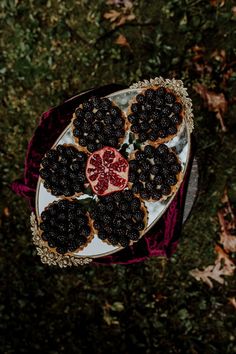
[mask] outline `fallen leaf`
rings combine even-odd
[[[120,34],[115,41],[115,43],[121,46],[125,46],[128,47],[131,51],[131,48],[129,42],[128,42],[126,37],[124,35]]]
[[[125,24],[127,21],[131,21],[135,19],[136,18],[134,13],[133,12],[133,5],[131,1],[122,1],[124,2],[120,3],[119,11],[113,9],[103,15],[105,19],[109,20],[112,24],[112,27],[113,29],[120,26]]]
[[[114,10],[110,10],[110,11],[104,14],[104,18],[110,20],[108,21],[113,22],[117,20],[121,15],[122,14],[118,11]]]
[[[210,265],[203,270],[202,271],[198,269],[194,269],[190,271],[190,275],[192,275],[196,280],[205,282],[210,288],[213,288],[213,285],[212,280],[214,280],[221,284],[224,284],[224,279],[221,277],[225,274],[224,273],[223,269],[221,269],[221,263],[219,262],[214,265]]]
[[[233,298],[229,298],[229,302],[232,304],[235,309],[236,309],[236,298],[232,297]]]
[[[220,246],[216,245],[215,248],[215,252],[216,250],[217,256],[216,263],[221,263],[224,269],[224,275],[228,275],[230,276],[234,274],[235,266],[234,262],[231,260],[229,256]]]
[[[223,7],[225,4],[225,0],[210,0],[210,4],[214,7]]]
[[[10,211],[8,207],[5,207],[3,210],[3,216],[8,217],[10,216]]]
[[[227,111],[227,102],[223,93],[218,94],[213,91],[209,91],[205,86],[199,83],[194,86],[195,91],[203,98],[204,102],[208,109],[208,110],[216,113],[216,117],[219,119],[223,133],[224,132],[228,131],[224,123],[223,118],[224,113]]]

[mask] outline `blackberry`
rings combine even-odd
[[[99,133],[103,131],[103,124],[101,122],[97,121],[96,121],[93,126],[94,131],[98,133]]]
[[[150,171],[151,174],[154,175],[154,176],[159,174],[160,172],[160,167],[157,165],[153,165]]]
[[[161,199],[162,195],[162,193],[158,190],[154,190],[156,191],[153,191],[151,195],[152,199],[156,200],[157,201]]]
[[[131,129],[132,132],[135,133],[135,134],[140,132],[140,126],[136,124],[133,124],[130,129]]]
[[[151,141],[156,141],[158,138],[158,132],[154,131],[151,131],[148,135],[148,139]]]
[[[182,104],[178,102],[177,102],[175,103],[174,103],[172,107],[172,111],[175,113],[180,113],[182,110]]]
[[[138,113],[141,109],[141,108],[140,104],[136,103],[133,103],[131,106],[131,111],[135,113]]]
[[[150,199],[151,194],[150,193],[150,192],[145,189],[144,190],[140,192],[140,194],[141,198],[146,200]]]
[[[171,122],[169,118],[168,117],[165,117],[161,118],[160,122],[160,126],[163,128],[168,128],[170,126]]]
[[[128,180],[132,183],[133,183],[137,180],[137,176],[136,173],[132,172],[129,172],[129,175]]]
[[[145,153],[141,151],[137,151],[135,154],[135,157],[137,161],[141,161],[146,159]]]
[[[132,219],[132,213],[128,211],[126,211],[123,216],[124,220],[128,220]]]
[[[89,101],[85,101],[82,105],[83,109],[86,111],[91,111],[93,108],[93,104]]]
[[[115,210],[116,206],[117,205],[113,202],[108,202],[106,205],[106,210],[109,212],[111,212]]]
[[[162,185],[161,188],[161,192],[164,196],[168,196],[171,192],[171,187],[167,185]]]
[[[129,241],[127,237],[125,236],[121,236],[119,242],[122,247],[128,247],[129,245]]]
[[[125,202],[121,202],[119,206],[120,210],[124,212],[128,211],[129,207],[129,204],[128,203],[124,201]]]
[[[93,121],[94,117],[94,116],[93,112],[89,111],[85,112],[85,113],[84,117],[87,122],[87,123],[91,123]]]
[[[170,107],[169,106],[165,106],[161,111],[161,113],[163,117],[168,116],[170,115],[172,111]]]
[[[135,212],[134,215],[134,219],[137,221],[143,221],[144,214],[143,211],[139,210]]]
[[[117,234],[119,238],[122,237],[124,237],[126,234],[126,230],[123,228],[121,227],[116,230],[116,234]]]
[[[151,167],[151,165],[149,161],[148,160],[144,160],[141,164],[140,168],[141,166],[141,171],[144,172],[149,172]]]
[[[141,222],[137,222],[135,226],[136,226],[136,230],[141,231],[145,228],[145,225],[143,221],[139,221]]]
[[[166,159],[165,159],[168,164],[173,164],[177,162],[177,158],[175,154],[172,152],[170,152],[166,157]]]
[[[162,107],[164,103],[164,100],[160,97],[156,97],[155,101],[155,105],[158,107]]]
[[[76,128],[73,130],[73,133],[74,137],[79,137],[83,136],[83,134],[81,130]]]
[[[150,124],[150,129],[154,130],[158,130],[159,125],[156,121],[152,121]]]
[[[128,117],[129,122],[132,124],[137,123],[138,122],[138,118],[137,115],[133,114],[129,114]]]
[[[103,228],[103,224],[102,226],[101,222],[97,221],[95,221],[94,220],[93,225],[96,230],[102,230]]]
[[[114,117],[119,117],[121,115],[121,111],[117,106],[116,108],[115,106],[110,109],[110,114]]]
[[[131,205],[131,210],[134,211],[139,209],[141,205],[141,203],[139,199],[138,198],[134,198],[131,202],[131,203],[130,207]]]
[[[95,114],[96,119],[101,120],[106,116],[106,112],[102,110],[98,110]]]
[[[125,200],[129,201],[133,200],[133,196],[134,197],[132,192],[131,191],[127,189],[128,190],[124,190],[123,192],[123,196]]]
[[[87,140],[85,137],[79,139],[79,144],[84,147],[86,146],[88,141]]]
[[[92,153],[96,151],[97,149],[97,148],[96,144],[91,143],[90,142],[87,146],[88,151]]]
[[[45,179],[49,177],[50,173],[49,175],[49,171],[43,168],[44,169],[40,169],[39,173],[41,177],[41,178]]]
[[[100,238],[103,242],[107,237],[107,236],[105,232],[103,231],[99,231],[98,234],[98,238]]]
[[[109,225],[111,223],[112,219],[112,217],[110,215],[106,214],[104,216],[103,214],[102,220],[105,224]]]
[[[98,109],[100,105],[101,99],[99,97],[95,96],[94,96],[90,98],[90,101],[94,108]]]
[[[125,130],[123,129],[118,129],[115,131],[115,135],[117,138],[121,138],[124,137],[125,133]]]
[[[130,219],[131,220],[126,220],[125,225],[126,230],[130,231],[131,230],[134,228],[134,222]]]
[[[147,101],[144,105],[145,110],[148,111],[152,111],[153,109],[153,105],[148,102]]]
[[[123,196],[121,192],[118,192],[113,194],[114,199],[116,202],[120,202],[123,198]]]
[[[104,227],[104,231],[109,235],[111,235],[113,231],[111,227],[112,226],[106,225]]]
[[[80,119],[80,118],[84,118],[84,113],[83,109],[79,108],[78,107],[75,111],[75,113],[76,117]]]
[[[139,166],[139,164],[137,160],[133,160],[129,161],[129,166],[131,171],[135,171],[134,172],[138,170]]]
[[[108,238],[108,242],[112,244],[114,246],[116,246],[118,244],[118,240],[116,236],[117,235],[112,234],[114,235],[109,235]]]
[[[149,120],[149,114],[145,111],[141,111],[140,113],[139,111],[138,117],[139,121],[143,121],[144,122],[148,120]]]
[[[124,225],[124,220],[119,218],[115,218],[113,223],[116,228],[118,228]]]
[[[151,192],[155,189],[156,185],[154,181],[150,181],[146,183],[145,185],[146,191],[147,189],[150,193]]]
[[[142,122],[140,125],[141,132],[142,131],[144,131],[145,132],[150,129],[149,123],[147,122]]]
[[[114,128],[110,125],[108,125],[104,127],[104,134],[109,136],[113,136],[114,132]]]
[[[177,178],[173,175],[169,175],[165,180],[165,184],[167,185],[174,186],[177,182]]]
[[[162,129],[158,131],[158,137],[163,139],[164,138],[168,135],[166,131]]]
[[[172,165],[168,168],[170,168],[170,172],[174,173],[175,174],[179,173],[181,170],[181,165],[178,163],[176,163]]]
[[[166,155],[169,151],[169,149],[165,144],[161,144],[157,147],[155,155],[158,156],[162,156],[162,157]]]
[[[147,157],[152,158],[154,155],[155,148],[154,147],[150,145],[146,145],[144,149],[144,152]]]
[[[155,91],[152,89],[147,89],[145,92],[145,96],[149,99],[151,100],[154,99],[155,95]]]
[[[132,241],[136,241],[138,240],[140,236],[138,231],[137,230],[133,230],[133,231],[128,232],[127,237]]]
[[[175,135],[177,132],[177,128],[174,126],[172,126],[168,128],[167,131],[169,135]]]
[[[107,124],[112,124],[113,123],[113,119],[111,115],[109,114],[107,114],[104,119],[104,123]]]
[[[163,182],[163,178],[160,174],[156,174],[158,175],[155,175],[154,180],[157,185],[161,185]]]
[[[164,165],[162,168],[162,172],[161,170],[162,176],[167,177],[169,176],[170,172],[168,165]]]
[[[176,100],[174,94],[173,94],[169,92],[167,92],[164,97],[166,103],[171,104],[173,104],[175,101]]]
[[[107,110],[109,110],[111,108],[112,104],[112,102],[107,98],[102,98],[100,102],[100,109]]]
[[[140,182],[136,182],[132,185],[132,189],[133,193],[139,193],[143,188],[143,184]]]
[[[122,128],[124,125],[124,120],[121,118],[116,118],[114,122],[114,126],[120,128]]]
[[[182,119],[182,117],[178,114],[173,114],[170,118],[171,122],[175,124],[177,124],[181,123]]]
[[[113,195],[108,195],[104,197],[103,196],[102,200],[104,204],[106,204],[113,201]]]
[[[90,234],[90,227],[88,226],[84,226],[80,232],[81,235],[86,237],[87,238]]]
[[[117,147],[118,143],[118,141],[116,137],[112,137],[108,139],[108,144],[106,145],[113,147]]]
[[[141,132],[139,135],[139,140],[141,143],[145,142],[148,138],[148,133],[144,132]]]
[[[159,110],[154,110],[151,115],[151,117],[154,121],[158,121],[161,117],[161,111]]]
[[[159,97],[163,97],[165,95],[166,91],[164,87],[159,87],[156,91],[156,95]]]
[[[136,100],[137,102],[142,104],[145,103],[145,96],[143,94],[139,94],[136,96]]]
[[[148,177],[147,173],[141,172],[139,175],[139,180],[143,182],[145,182],[148,178]]]

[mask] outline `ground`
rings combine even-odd
[[[229,300],[235,297],[235,277],[225,275],[223,285],[213,280],[213,287],[196,280],[190,273],[194,268],[204,269],[215,262],[216,256],[214,248],[219,241],[219,227],[217,212],[221,207],[221,198],[226,187],[233,207],[236,203],[236,147],[235,143],[236,61],[235,39],[236,29],[236,9],[232,1],[217,0],[117,1],[74,0],[64,1],[44,0],[38,1],[2,0],[0,5],[1,29],[1,64],[0,69],[1,79],[0,92],[2,107],[0,114],[1,216],[1,242],[0,265],[2,302],[1,307],[1,351],[6,354],[15,353],[130,353],[134,351],[138,353],[236,353],[235,320],[235,308]],[[126,266],[86,266],[82,268],[59,269],[42,265],[31,241],[29,218],[30,212],[25,201],[13,194],[9,187],[9,183],[22,175],[26,148],[42,112],[85,89],[113,82],[126,85],[156,76],[173,77],[183,80],[193,101],[198,164],[200,173],[198,197],[190,217],[183,228],[180,242],[176,253],[171,259],[153,258],[142,263]],[[234,262],[235,252],[229,255]]]

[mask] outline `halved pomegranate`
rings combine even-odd
[[[99,150],[98,150],[91,154],[87,161],[86,171],[86,175],[89,182],[95,194],[102,196],[115,192],[123,190],[127,186],[128,180],[128,176],[129,164],[125,159],[115,148],[109,147],[105,147]]]

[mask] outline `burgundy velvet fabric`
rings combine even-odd
[[[91,89],[76,96],[42,114],[39,124],[28,146],[25,162],[24,175],[22,179],[15,180],[11,185],[11,189],[17,194],[23,197],[27,200],[32,211],[35,211],[35,195],[38,177],[39,177],[39,168],[41,160],[44,155],[51,147],[58,137],[70,122],[73,113],[75,109],[79,104],[93,95],[104,96],[114,92],[126,88],[123,86],[115,84],[111,84],[95,89]],[[125,264],[138,262],[152,256],[162,256],[169,257],[175,252],[180,234],[181,230],[184,204],[189,176],[191,169],[192,158],[184,179],[178,192],[166,212],[150,231],[138,242],[131,246],[111,255],[94,259],[94,263],[99,264]]]

